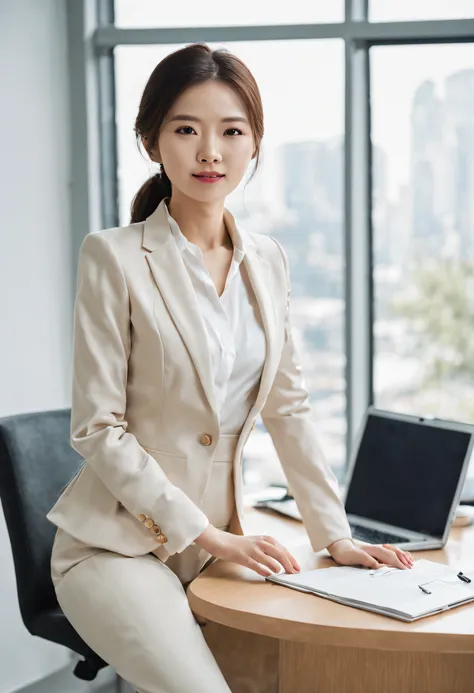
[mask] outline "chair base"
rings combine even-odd
[[[79,679],[87,681],[91,681],[95,679],[99,671],[102,667],[94,662],[87,659],[79,661],[76,665],[73,671],[74,675]]]

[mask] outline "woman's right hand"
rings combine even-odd
[[[264,577],[281,572],[281,568],[288,573],[295,573],[300,571],[300,567],[294,557],[278,542],[272,537],[266,535],[256,536],[247,536],[235,535],[218,529],[209,524],[206,529],[194,542],[213,556],[220,559],[236,563],[249,568]]]

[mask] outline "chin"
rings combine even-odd
[[[220,184],[212,185],[199,184],[204,189],[200,190],[195,190],[193,185],[193,190],[187,190],[185,194],[190,198],[199,201],[205,202],[221,200],[226,198],[229,193],[227,186],[221,186]]]

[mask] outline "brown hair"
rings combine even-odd
[[[256,162],[252,177],[258,167],[260,152],[260,146],[264,131],[262,102],[257,83],[247,66],[237,57],[225,49],[213,50],[204,43],[195,43],[171,53],[160,62],[153,71],[146,85],[139,105],[139,109],[135,124],[135,131],[138,144],[145,138],[147,151],[151,151],[156,143],[160,129],[169,111],[178,97],[189,87],[211,80],[219,80],[231,86],[241,98],[245,106],[250,123],[255,144]],[[131,223],[142,221],[152,214],[163,199],[171,195],[171,183],[161,165],[161,171],[147,180],[135,195],[131,208]]]

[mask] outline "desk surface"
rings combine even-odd
[[[217,561],[202,573],[188,588],[189,603],[194,612],[210,621],[239,630],[289,641],[297,641],[319,645],[390,650],[415,650],[429,652],[474,652],[474,603],[409,624],[368,612],[348,607],[311,595],[266,582],[263,578],[250,570],[232,563]],[[335,565],[325,552],[318,554],[312,552],[303,524],[265,511],[250,509],[246,510],[245,527],[246,534],[267,534],[275,537],[295,555],[303,570]],[[453,529],[446,547],[442,550],[418,552],[415,557],[472,568],[474,564],[474,526],[462,529]]]

